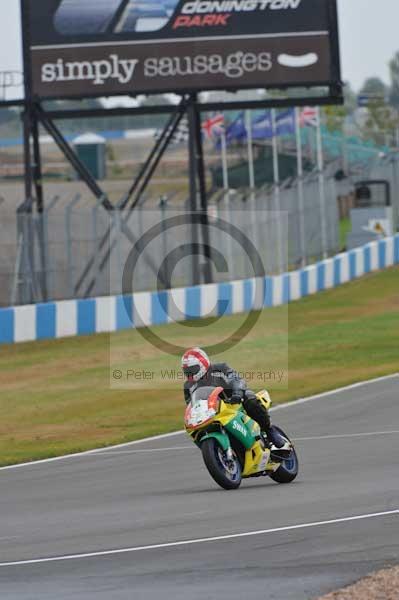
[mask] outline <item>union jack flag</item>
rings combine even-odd
[[[300,116],[300,125],[301,127],[308,126],[317,127],[318,123],[318,109],[314,107],[306,107],[301,111]]]
[[[202,123],[202,129],[207,138],[212,139],[220,136],[223,130],[224,126],[224,114],[218,114],[211,117]]]

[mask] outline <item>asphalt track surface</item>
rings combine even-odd
[[[284,487],[268,479],[246,480],[237,492],[225,492],[217,487],[206,472],[199,452],[183,434],[52,462],[0,470],[0,599],[69,600],[135,600],[252,599],[307,600],[352,582],[375,569],[399,562],[399,379],[398,375],[276,410],[273,420],[294,436],[301,463],[301,475],[295,483]]]

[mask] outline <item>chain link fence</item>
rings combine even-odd
[[[149,291],[159,288],[188,286],[204,281],[205,266],[202,258],[197,264],[188,258],[179,258],[179,249],[195,241],[189,224],[171,232],[166,226],[168,219],[187,213],[189,205],[174,200],[149,198],[132,212],[115,210],[105,211],[100,201],[89,204],[86,197],[76,196],[54,196],[41,215],[26,213],[22,205],[16,214],[15,206],[0,197],[0,305],[5,306],[54,300],[103,296],[121,293],[124,268],[135,243],[151,230],[158,227],[158,235],[141,254],[134,281],[134,292]],[[299,199],[299,182],[295,179],[288,180],[278,188],[271,186],[256,190],[219,191],[211,196],[209,204],[209,240],[215,256],[223,256],[227,266],[213,265],[211,274],[214,283],[255,277],[249,255],[227,237],[219,235],[211,223],[218,219],[237,228],[258,249],[266,274],[275,274],[303,266],[340,251],[338,197],[352,192],[355,181],[367,179],[382,179],[390,182],[395,228],[399,219],[399,153],[390,153],[381,157],[366,168],[341,181],[336,181],[337,165],[331,164],[324,174],[324,203],[322,207],[320,191],[320,174],[316,171],[303,178],[303,211]],[[202,236],[197,232],[199,242]]]
[[[141,254],[134,282],[134,292],[148,291],[160,288],[189,286],[204,281],[204,261],[200,259],[197,265],[187,257],[179,258],[179,249],[193,243],[193,230],[187,225],[171,231],[164,225],[173,217],[187,213],[188,206],[174,204],[165,198],[158,202],[150,202],[151,208],[140,206],[132,212],[115,210],[110,212],[105,210],[99,201],[89,208],[81,195],[70,198],[54,196],[41,215],[26,213],[23,206],[15,213],[5,201],[0,206],[0,302],[2,306],[42,302],[52,300],[104,296],[121,293],[124,267],[135,243],[152,229],[158,227],[158,235]],[[213,265],[211,275],[214,282],[238,280],[255,276],[248,254],[234,242],[234,236],[222,236],[212,224],[219,219],[238,229],[255,247],[261,257],[265,273],[276,274],[339,252],[339,228],[336,185],[334,177],[328,175],[325,180],[325,212],[327,240],[322,239],[322,213],[320,205],[320,183],[318,173],[312,173],[303,180],[304,210],[300,212],[298,201],[298,180],[287,181],[278,189],[270,187],[254,191],[217,192],[209,201],[209,241],[215,255],[225,259],[225,266]],[[301,240],[301,219],[305,225]],[[196,233],[200,242],[201,231]]]

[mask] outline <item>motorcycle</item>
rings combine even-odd
[[[196,445],[200,448],[207,470],[218,485],[227,490],[238,489],[243,479],[266,476],[278,483],[284,484],[291,483],[297,476],[299,467],[297,454],[294,445],[288,437],[280,428],[276,428],[289,444],[289,449],[280,452],[269,444],[257,423],[247,415],[241,404],[228,404],[222,387],[203,386],[194,392],[185,410],[185,425],[186,431]],[[272,402],[267,391],[263,390],[256,395],[266,408],[270,409]]]

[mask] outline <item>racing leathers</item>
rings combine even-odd
[[[265,432],[269,440],[278,447],[282,447],[280,437],[273,429],[268,411],[265,407],[252,391],[248,389],[245,380],[241,378],[237,372],[225,363],[213,363],[210,367],[205,376],[197,382],[187,380],[184,385],[184,397],[187,404],[190,400],[193,393],[200,387],[210,386],[223,388],[228,402],[232,404],[242,403],[247,414],[258,423],[262,431]]]

